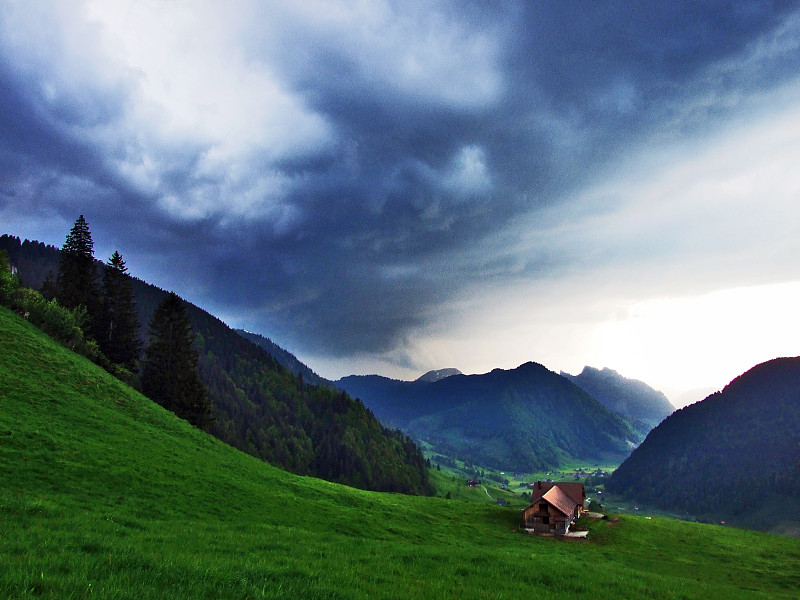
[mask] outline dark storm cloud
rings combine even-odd
[[[797,75],[797,51],[753,53],[753,45],[777,32],[797,8],[796,3],[516,3],[499,8],[455,3],[376,3],[378,13],[357,10],[328,20],[285,5],[235,5],[248,19],[231,33],[247,62],[274,74],[298,110],[287,121],[310,124],[300,149],[254,120],[256,139],[227,150],[200,126],[169,137],[162,120],[140,114],[145,76],[126,73],[85,75],[78,87],[45,55],[40,65],[5,51],[0,59],[0,166],[3,170],[0,209],[18,215],[36,204],[34,219],[86,213],[98,236],[111,239],[147,271],[139,274],[167,287],[169,282],[195,300],[305,352],[336,356],[388,351],[402,345],[411,330],[426,325],[435,309],[470,285],[502,285],[523,272],[541,274],[561,264],[557,258],[533,255],[518,261],[491,253],[484,241],[533,211],[561,203],[628,149],[652,136],[677,136],[710,126],[763,87],[776,86]],[[47,207],[35,203],[36,195],[49,194]],[[251,93],[246,86],[230,95]]]

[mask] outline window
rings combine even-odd
[[[539,511],[542,512],[548,512],[548,505],[546,502],[542,502],[539,506]]]
[[[546,516],[542,518],[542,524],[545,525],[549,525],[549,516]]]

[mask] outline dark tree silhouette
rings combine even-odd
[[[209,399],[207,390],[200,379],[198,371],[199,356],[194,346],[194,335],[184,301],[174,293],[170,293],[155,311],[149,326],[149,343],[142,371],[142,387],[145,395],[199,428],[206,429],[213,422],[212,415],[213,407]]]
[[[121,254],[116,250],[106,265],[103,276],[103,300],[97,322],[97,341],[103,353],[113,362],[134,370],[141,350],[141,343],[138,336],[139,322],[133,294],[132,282]]]
[[[39,289],[40,292],[47,301],[51,301],[58,296],[58,288],[56,280],[54,280],[53,272],[51,269],[47,274]]]
[[[100,296],[97,281],[97,269],[94,262],[92,237],[87,223],[81,214],[71,229],[61,250],[58,276],[57,280],[58,300],[61,305],[71,309],[81,306],[86,307],[90,321],[88,333],[94,335],[93,320],[98,313]]]

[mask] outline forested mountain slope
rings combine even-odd
[[[199,371],[215,408],[215,420],[209,429],[213,435],[237,448],[295,473],[306,474],[367,489],[422,494],[432,493],[423,456],[411,439],[399,432],[384,428],[364,406],[344,393],[305,383],[283,367],[262,348],[245,339],[218,319],[200,308],[187,303],[189,317],[197,337],[196,346],[200,354]],[[59,250],[35,242],[21,243],[17,237],[2,236],[0,250],[7,249],[12,263],[17,267],[21,280],[32,287],[38,287],[37,277],[58,267]],[[134,278],[133,289],[144,341],[151,316],[168,292]]]
[[[298,359],[295,355],[281,347],[265,336],[255,333],[240,329],[234,330],[241,336],[267,351],[277,362],[291,371],[296,375],[301,376],[304,382],[314,385],[324,385],[330,387],[335,387],[332,382],[318,375],[309,367]]]
[[[651,432],[646,439],[614,473],[607,485],[609,491],[670,510],[768,531],[782,531],[800,524],[800,429],[800,358],[780,358],[758,365],[734,380],[720,392],[675,412]]]
[[[409,434],[432,444],[437,452],[499,469],[524,471],[545,470],[558,466],[565,460],[573,458],[595,462],[611,458],[622,459],[640,441],[644,433],[637,430],[620,415],[609,410],[568,380],[536,363],[527,363],[513,370],[496,369],[483,375],[456,375],[432,382],[404,382],[373,376],[350,376],[336,382],[352,395],[361,399],[379,418],[402,428]]]

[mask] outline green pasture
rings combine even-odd
[[[0,598],[132,598],[236,598],[370,598],[632,598],[797,598],[800,594],[800,540],[660,518],[617,517],[591,523],[588,541],[531,537],[518,531],[519,507],[504,508],[463,498],[425,498],[363,491],[287,473],[233,449],[181,421],[82,358],[55,343],[11,312],[0,308]],[[434,477],[441,491],[453,475],[438,473]],[[486,494],[474,487],[462,493]]]

